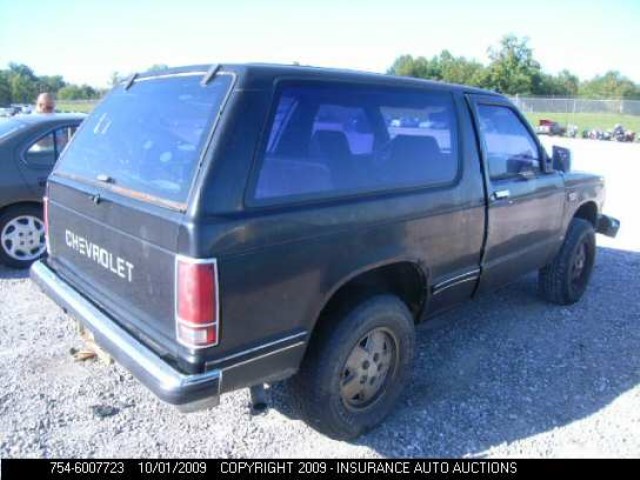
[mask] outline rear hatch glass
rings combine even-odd
[[[128,89],[119,85],[102,101],[85,121],[83,126],[58,163],[55,173],[91,181],[101,181],[117,192],[143,199],[154,200],[178,207],[186,203],[195,173],[212,125],[229,90],[232,77],[228,75],[219,75],[205,87],[201,85],[202,74],[182,74],[139,79]]]

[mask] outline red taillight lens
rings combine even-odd
[[[184,257],[178,257],[176,263],[176,325],[178,341],[187,346],[195,348],[200,348],[212,346],[218,343],[218,306],[217,265],[215,260],[200,260]]]
[[[49,200],[46,195],[43,199],[43,214],[44,220],[45,238],[46,248],[48,252],[50,252],[49,233]]]

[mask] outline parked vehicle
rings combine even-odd
[[[549,119],[539,119],[539,125],[537,129],[537,133],[540,134],[552,135],[563,136],[566,132],[566,128],[557,122]]]
[[[28,114],[32,113],[33,107],[32,105],[24,104],[11,104],[10,107],[13,111],[13,115],[20,114]]]
[[[611,140],[612,136],[612,132],[608,131],[606,131],[596,128],[590,130],[588,134],[588,138],[595,140],[604,140],[608,141]]]
[[[601,176],[570,172],[569,150],[556,147],[550,159],[524,117],[505,96],[474,88],[408,78],[312,68],[260,65],[187,67],[140,75],[113,89],[91,114],[49,178],[47,198],[49,256],[32,267],[31,276],[47,294],[94,333],[97,342],[162,399],[187,411],[216,405],[222,393],[249,386],[257,400],[264,384],[289,378],[305,420],[317,429],[335,438],[353,438],[378,424],[393,408],[410,376],[415,347],[415,325],[454,305],[511,281],[528,272],[539,269],[541,296],[563,306],[577,302],[586,290],[595,260],[595,231],[615,237],[620,222],[602,214],[605,188]],[[439,128],[404,128],[384,119],[423,118],[438,116]]]
[[[635,132],[626,129],[620,124],[616,124],[612,132],[612,139],[619,142],[633,142],[635,139]]]
[[[42,203],[46,179],[59,155],[85,116],[75,115],[47,114],[41,115],[16,116],[0,121],[0,263],[14,268],[25,268],[43,255],[45,248]]]
[[[0,108],[0,118],[2,118],[11,117],[19,113],[18,109],[12,106],[8,106],[10,107],[4,107]]]

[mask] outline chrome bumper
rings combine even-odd
[[[31,266],[31,277],[39,287],[59,305],[71,314],[90,330],[99,345],[105,349],[116,361],[125,367],[141,382],[163,401],[174,405],[186,412],[217,406],[219,402],[222,374],[222,370],[214,370],[199,374],[183,374],[165,362],[161,358],[118,325],[109,317],[51,270],[43,261],[38,261]]]

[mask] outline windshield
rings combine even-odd
[[[202,74],[183,76],[171,76],[137,80],[128,90],[121,86],[114,89],[87,119],[59,161],[55,172],[88,179],[106,181],[119,191],[131,191],[142,196],[182,204],[186,202],[203,147],[232,80],[230,75],[219,75],[205,87],[201,85]]]
[[[11,119],[0,119],[0,139],[2,139],[21,129],[25,127],[25,124],[15,120]]]

